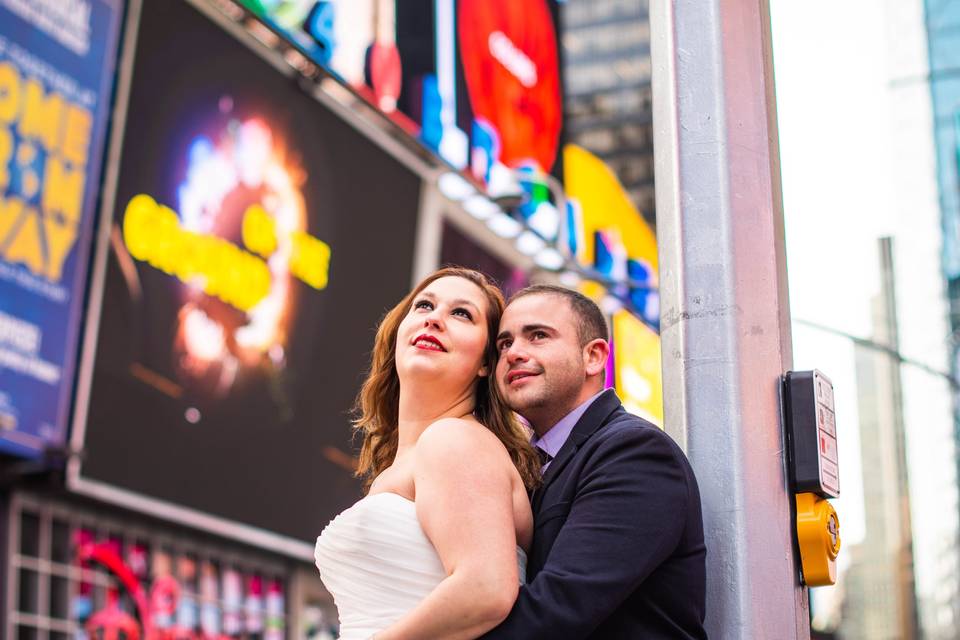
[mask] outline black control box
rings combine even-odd
[[[787,372],[783,379],[783,391],[788,458],[791,482],[795,493],[813,492],[827,498],[837,498],[840,494],[836,425],[832,382],[818,370],[811,371]]]

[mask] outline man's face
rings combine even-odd
[[[528,420],[536,431],[542,434],[583,401],[584,387],[587,380],[587,365],[584,348],[580,344],[577,319],[573,310],[565,299],[552,293],[524,295],[508,305],[502,317],[497,342],[499,357],[496,373],[496,382],[508,406]]]

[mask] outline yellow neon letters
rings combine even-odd
[[[178,278],[183,282],[200,284],[204,291],[243,311],[248,311],[267,295],[270,284],[270,272],[265,262],[222,239],[181,229],[177,213],[157,203],[149,195],[141,194],[132,198],[125,211],[123,226],[124,241],[133,257]]]
[[[182,228],[177,214],[144,193],[131,198],[124,213],[123,226],[124,242],[133,257],[188,283],[198,283],[204,291],[243,311],[249,311],[268,294],[271,284],[271,272],[263,259],[246,251],[219,237],[193,232]],[[323,288],[327,284],[330,249],[325,243],[304,233],[293,233],[294,252],[290,271],[313,288]],[[276,250],[277,242],[273,220],[258,204],[246,210],[242,224],[244,246],[266,258]]]
[[[324,289],[328,282],[329,263],[331,252],[329,246],[320,240],[303,232],[296,232],[291,235],[294,247],[290,268],[294,275],[315,289]]]
[[[251,251],[265,258],[273,254],[277,247],[277,242],[274,221],[258,203],[250,206],[245,212],[242,223],[242,238],[245,246]]]

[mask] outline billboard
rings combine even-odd
[[[359,498],[348,414],[365,370],[378,318],[410,289],[420,192],[420,179],[186,0],[145,0],[133,60],[109,240],[101,249],[106,264],[95,350],[83,361],[90,391],[76,436],[83,441],[84,460],[70,475],[71,486],[83,492],[269,546],[278,540],[311,542],[332,516]],[[289,547],[302,555],[306,545]]]
[[[598,302],[611,313],[612,350],[608,364],[607,384],[614,387],[627,410],[662,427],[663,421],[661,358],[659,328],[658,254],[655,234],[631,202],[615,174],[596,156],[579,146],[568,144],[563,150],[566,188],[570,203],[567,239],[572,256],[593,279],[585,279],[580,286],[581,291]]]
[[[461,0],[458,4],[458,29],[462,62],[471,105],[475,114],[475,127],[485,127],[494,138],[496,153],[489,159],[512,167],[532,163],[541,171],[551,171],[556,160],[562,123],[562,103],[557,38],[550,9],[546,0],[530,0],[520,3],[510,0]]]
[[[477,0],[236,0],[294,43],[310,57],[457,169],[469,168],[476,179],[497,190],[512,168],[528,164],[549,173],[557,162],[562,122],[562,100],[557,33],[558,4],[553,0]]]
[[[663,399],[661,365],[661,348],[659,335],[633,314],[625,310],[620,310],[613,314],[611,324],[613,342],[612,347],[613,381],[617,392],[627,410],[659,426],[663,427]]]
[[[631,311],[655,331],[659,332],[658,254],[655,234],[632,203],[616,176],[599,158],[581,147],[570,144],[564,147],[564,169],[567,194],[570,199],[568,242],[575,260],[596,277],[597,282],[589,283],[587,293],[596,299],[608,294],[623,307]]]
[[[39,456],[45,447],[64,444],[73,386],[80,317],[83,304],[106,121],[113,78],[121,4],[120,0],[83,0],[71,3],[0,0],[0,451],[30,457]]]

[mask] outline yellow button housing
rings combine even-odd
[[[797,517],[797,537],[800,550],[804,583],[809,586],[820,586],[836,584],[836,561],[841,545],[839,530],[839,519],[832,505],[825,499],[815,493],[800,493],[796,495]]]

